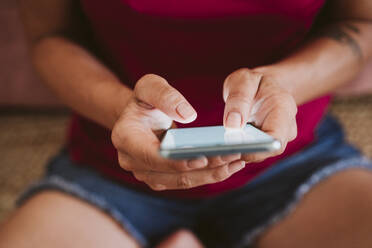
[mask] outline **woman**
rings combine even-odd
[[[372,2],[365,0],[313,0],[175,1],[83,0],[79,2],[70,0],[49,1],[25,0],[21,2],[22,14],[31,45],[33,62],[43,79],[58,96],[77,113],[71,121],[67,150],[50,163],[47,175],[19,199],[21,206],[2,228],[0,239],[3,247],[132,247],[147,246],[170,247],[245,247],[253,245],[260,247],[370,247],[372,243],[371,228],[372,187],[371,162],[344,141],[340,127],[333,119],[324,116],[331,92],[352,79],[372,53]],[[250,121],[282,142],[282,150],[274,154],[238,154],[178,161],[167,160],[158,156],[159,136],[172,125],[180,127],[223,124],[227,127],[240,127]],[[329,15],[317,25],[313,24],[322,7]]]

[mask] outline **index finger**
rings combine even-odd
[[[225,127],[232,128],[241,128],[247,123],[252,106],[253,101],[257,92],[261,78],[261,74],[254,72],[252,72],[247,69],[242,69],[232,74],[226,79],[224,84],[223,95],[225,102],[225,107],[223,121]]]

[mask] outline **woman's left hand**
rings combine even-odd
[[[281,142],[281,149],[270,153],[255,153],[242,155],[242,159],[247,162],[259,162],[267,158],[281,154],[285,149],[288,142],[293,140],[297,135],[297,126],[296,121],[297,105],[292,95],[277,83],[278,79],[262,70],[252,70],[245,68],[233,72],[225,79],[223,90],[223,96],[225,103],[224,117],[223,122],[225,127],[232,128],[242,128],[248,122],[252,122],[263,131],[274,137]]]

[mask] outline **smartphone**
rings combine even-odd
[[[223,126],[213,126],[190,128],[186,128],[168,129],[161,143],[159,152],[163,157],[171,159],[187,159],[196,158],[202,156],[213,156],[240,153],[244,154],[249,153],[277,151],[281,146],[280,142],[264,132],[249,124],[247,124],[243,129],[227,129]]]

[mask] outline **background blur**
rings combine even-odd
[[[12,0],[0,0],[0,7],[0,144],[0,222],[7,216],[13,207],[17,195],[21,192],[31,183],[42,175],[45,164],[63,145],[65,128],[68,122],[68,112],[39,81],[33,71],[28,58],[26,44],[17,10],[16,1]],[[345,127],[349,140],[363,150],[365,154],[372,158],[372,95],[363,94],[363,96],[353,97],[337,97],[331,107],[331,112],[341,120]],[[364,84],[372,84],[372,63],[357,80],[363,80]],[[364,90],[362,86],[358,91],[362,94]]]

